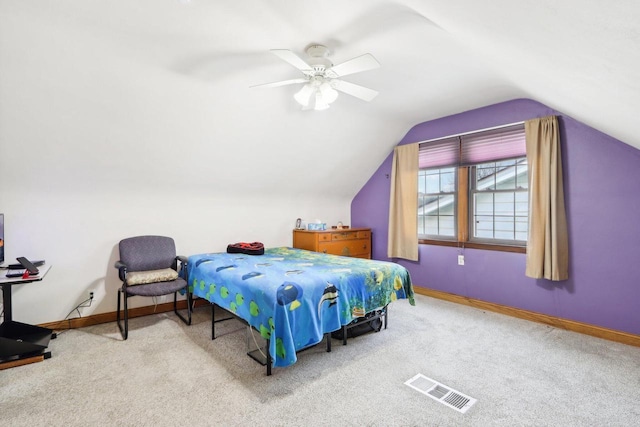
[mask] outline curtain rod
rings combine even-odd
[[[419,141],[416,143],[422,144],[450,138],[463,136],[477,133],[509,127],[517,125],[524,124],[526,121],[519,121],[521,122],[516,122],[508,124],[491,127],[472,131],[456,134],[431,139],[427,140]]]

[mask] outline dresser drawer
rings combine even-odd
[[[358,231],[357,234],[357,238],[362,239],[369,239],[371,235],[371,232],[367,230],[368,231]]]
[[[332,237],[332,234],[330,233],[318,233],[318,241],[321,242],[326,242],[331,241]]]
[[[357,239],[353,240],[339,241],[319,244],[318,252],[344,256],[353,256],[370,255],[369,241],[365,239]]]
[[[331,233],[331,237],[332,241],[353,240],[358,238],[358,232],[356,231],[343,231],[341,232],[333,232]]]

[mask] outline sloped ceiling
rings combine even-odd
[[[69,168],[60,167],[54,173],[86,176],[92,186],[137,185],[130,172],[142,169],[139,180],[154,179],[158,185],[179,185],[233,192],[301,194],[311,191],[320,195],[352,197],[409,129],[416,123],[515,98],[532,98],[634,146],[640,147],[635,117],[640,108],[640,84],[637,77],[640,61],[639,2],[622,0],[606,4],[594,0],[478,1],[470,0],[422,1],[326,0],[322,1],[102,0],[3,0],[0,4],[0,137],[11,138],[17,131],[3,133],[2,126],[40,127],[48,136],[44,148],[51,161],[63,165],[70,151],[84,158]],[[253,85],[298,77],[298,71],[269,52],[273,48],[291,49],[302,56],[308,43],[323,43],[331,49],[334,64],[370,52],[383,65],[378,69],[352,75],[344,79],[381,92],[370,104],[342,94],[328,111],[302,111],[292,97],[297,87],[249,88]],[[180,159],[172,174],[161,172]],[[28,154],[17,149],[15,156]]]

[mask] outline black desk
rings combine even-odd
[[[22,360],[38,358],[40,360],[51,357],[51,352],[46,351],[53,333],[50,329],[19,322],[13,320],[12,307],[12,286],[29,283],[42,280],[52,266],[44,265],[39,268],[39,275],[26,278],[7,278],[5,275],[7,270],[0,270],[0,287],[2,287],[3,300],[4,320],[0,327],[0,364],[7,364],[7,362],[19,362],[12,365],[15,366],[25,363],[18,363]]]

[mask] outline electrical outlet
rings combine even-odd
[[[465,262],[464,255],[458,255],[458,265],[462,265],[461,266],[465,264]]]
[[[89,292],[89,298],[92,299],[94,298],[94,292]]]

